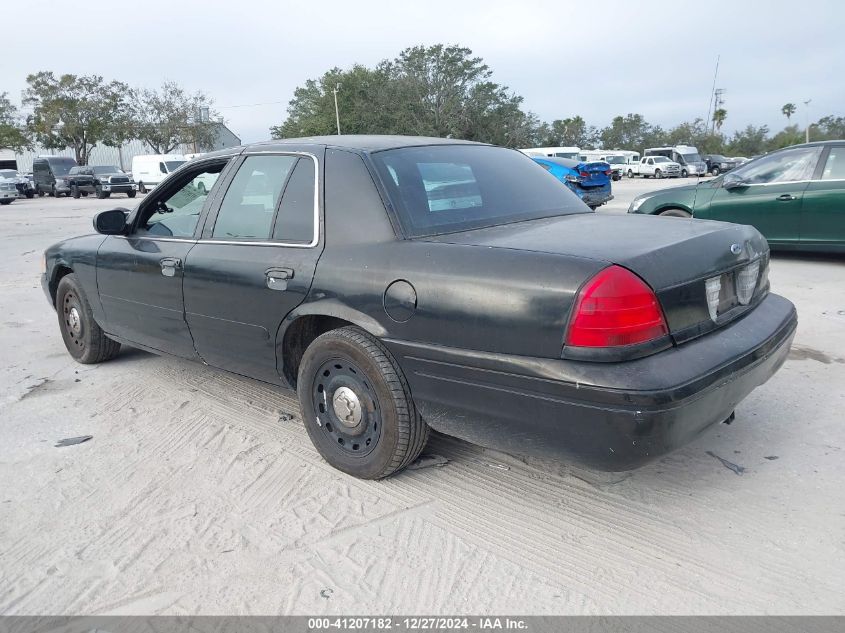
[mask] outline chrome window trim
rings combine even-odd
[[[197,243],[228,244],[247,244],[259,246],[282,246],[294,248],[312,248],[318,246],[320,239],[320,207],[319,192],[320,186],[319,161],[316,155],[308,152],[296,151],[263,150],[254,152],[247,151],[242,154],[244,161],[238,169],[242,168],[249,156],[258,155],[277,155],[281,156],[292,155],[303,157],[308,157],[314,162],[314,192],[313,215],[314,236],[309,243],[289,243],[265,240],[250,241],[246,240],[227,240],[210,238],[197,240]],[[216,211],[218,215],[226,196],[225,192]],[[238,175],[237,171],[233,177]],[[217,219],[215,214],[215,224]]]
[[[320,211],[319,188],[320,179],[319,168],[319,161],[316,155],[308,152],[292,151],[287,152],[281,151],[259,151],[240,154],[245,157],[258,154],[275,155],[294,155],[311,158],[314,163],[315,172],[314,187],[314,237],[310,243],[289,243],[278,241],[256,240],[228,240],[209,238],[201,239],[174,237],[162,237],[145,235],[131,236],[113,236],[127,240],[131,239],[153,241],[178,242],[198,244],[245,245],[270,247],[275,246],[291,248],[312,248],[318,246],[320,239]]]

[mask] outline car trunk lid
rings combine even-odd
[[[440,242],[525,250],[588,258],[622,266],[635,273],[650,285],[657,295],[666,316],[670,331],[676,342],[682,342],[729,322],[755,306],[767,292],[768,243],[754,227],[711,221],[649,216],[589,214],[585,213],[548,218],[426,238]],[[755,260],[759,262],[753,300],[744,305],[739,302],[736,291],[737,274]]]

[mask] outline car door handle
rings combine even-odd
[[[181,259],[175,258],[164,258],[160,260],[161,270],[162,275],[169,277],[174,277],[177,269],[181,267],[182,263]]]
[[[793,195],[789,194],[782,194],[776,198],[776,200],[781,201],[792,201],[797,199],[797,197]]]
[[[287,289],[287,282],[294,277],[294,270],[289,268],[270,268],[265,273],[265,278],[267,287],[272,290],[279,290],[283,291]]]

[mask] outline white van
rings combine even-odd
[[[185,156],[178,154],[168,154],[164,155],[140,155],[132,157],[132,175],[138,186],[139,192],[144,193],[154,188],[168,175],[187,162]]]

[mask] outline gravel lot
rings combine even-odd
[[[32,199],[0,208],[0,247],[6,263],[0,271],[0,350],[0,614],[290,614],[299,613],[702,614],[845,614],[845,507],[842,493],[845,482],[845,258],[774,256],[771,271],[772,288],[798,304],[800,323],[793,352],[781,371],[739,406],[734,424],[715,428],[684,449],[632,474],[612,476],[576,470],[564,464],[519,459],[436,436],[427,451],[449,459],[445,466],[411,470],[383,482],[360,482],[326,466],[312,447],[301,424],[294,394],[197,365],[126,348],[116,360],[98,367],[76,365],[65,352],[55,320],[38,283],[40,252],[58,239],[89,231],[95,211],[131,202],[120,197],[112,200]],[[639,180],[614,183],[616,198],[603,212],[624,212],[632,198],[643,191],[686,182]],[[93,434],[88,443],[57,449],[58,439]]]

